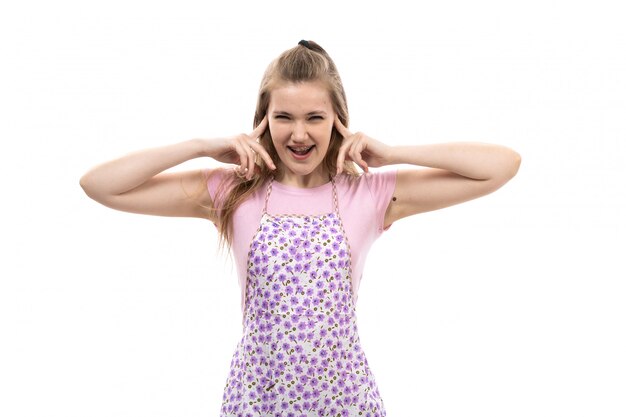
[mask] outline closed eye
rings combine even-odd
[[[273,116],[275,120],[276,119],[283,119],[285,120],[290,119],[290,116],[285,114],[277,114]],[[324,116],[322,115],[313,115],[309,116],[308,120],[324,120]]]

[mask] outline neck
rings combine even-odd
[[[289,172],[284,171],[275,177],[276,181],[282,184],[302,188],[311,188],[323,185],[329,182],[331,177],[327,171],[315,171],[306,175],[299,175]]]

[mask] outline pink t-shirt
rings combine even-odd
[[[367,254],[372,244],[384,231],[384,216],[395,189],[397,170],[381,171],[354,176],[342,174],[335,178],[339,211],[351,252],[353,301],[355,306],[358,298],[358,291]],[[267,192],[267,181],[237,208],[233,216],[233,235],[232,250],[236,265],[241,293],[241,309],[244,314],[247,271],[247,259],[251,242],[259,227]],[[273,180],[271,192],[267,206],[267,212],[271,215],[288,214],[315,215],[333,212],[332,182],[314,188],[301,188],[284,185]],[[235,175],[233,169],[218,168],[207,180],[207,188],[217,208],[220,204],[218,199],[223,196],[221,192],[216,198],[216,192],[223,178],[231,178]],[[205,174],[211,171],[206,169]]]

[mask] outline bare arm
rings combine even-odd
[[[389,160],[394,164],[408,164],[428,167],[420,169],[401,169],[398,173],[394,195],[396,201],[389,206],[385,218],[385,226],[399,219],[415,214],[434,210],[457,204],[486,195],[498,189],[515,176],[521,163],[521,156],[512,149],[499,145],[471,142],[454,142],[440,144],[392,147],[389,153]]]
[[[87,195],[99,203],[114,209],[136,213],[167,216],[197,217],[211,219],[209,207],[212,203],[205,185],[204,177],[201,170],[168,173],[163,171],[189,160],[207,155],[205,141],[197,138],[180,143],[137,151],[96,166],[83,175],[79,183]]]
[[[254,170],[256,154],[264,159],[272,169],[274,166],[269,155],[255,139],[266,129],[267,122],[265,118],[250,135],[242,134],[228,138],[208,139],[193,139],[175,144],[138,151],[98,165],[90,170],[81,177],[80,184],[88,196],[100,203],[114,209],[136,213],[166,216],[195,217],[204,218],[215,221],[213,212],[210,208],[212,203],[202,170],[194,170],[179,172],[163,172],[190,159],[201,157],[211,157],[222,162],[239,164],[243,173],[248,172],[248,177],[252,176]]]
[[[393,202],[388,206],[384,223],[385,227],[397,220],[415,214],[435,210],[470,200],[490,193],[498,189],[515,176],[521,163],[521,156],[512,149],[498,145],[476,142],[459,142],[406,146],[389,146],[359,132],[352,134],[336,117],[334,125],[345,138],[339,152],[337,166],[339,172],[345,159],[352,160],[367,171],[369,166],[376,167],[395,164],[407,164],[425,167],[398,170]]]

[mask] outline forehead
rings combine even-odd
[[[283,111],[291,113],[303,112],[307,113],[313,110],[319,110],[328,111],[332,110],[332,102],[326,85],[320,81],[309,81],[296,83],[290,82],[280,83],[271,91],[268,111]]]

